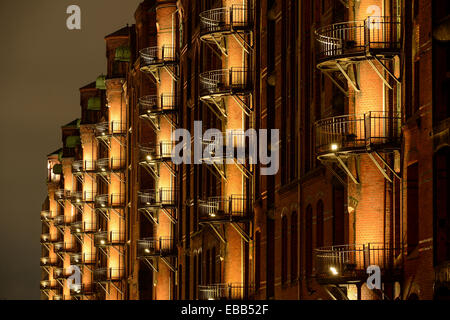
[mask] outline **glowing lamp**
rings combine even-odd
[[[330,270],[333,275],[338,275],[338,272],[336,268],[334,267],[330,267]]]
[[[331,144],[331,150],[333,151],[337,151],[338,149],[338,145],[336,143],[332,143],[334,144]]]

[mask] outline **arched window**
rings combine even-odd
[[[261,277],[261,232],[257,231],[255,235],[255,284],[255,288],[257,291],[260,287]]]
[[[319,200],[317,204],[316,211],[316,247],[318,248],[323,247],[323,243],[324,243],[323,239],[324,235],[324,214],[323,201]]]
[[[312,271],[313,249],[313,244],[312,223],[312,216],[313,212],[312,207],[310,204],[306,209],[305,216],[305,231],[306,235],[305,244],[305,270],[307,274],[307,276],[311,275]]]
[[[282,218],[281,235],[281,250],[282,258],[281,275],[282,283],[284,283],[287,281],[288,267],[288,254],[287,256],[288,250],[288,224],[287,217],[285,214]]]
[[[291,271],[291,281],[293,281],[297,279],[298,273],[298,222],[298,217],[297,212],[293,211],[291,218]]]

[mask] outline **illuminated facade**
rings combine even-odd
[[[82,119],[62,127],[64,148],[48,156],[48,197],[43,208],[42,260],[43,280],[40,286],[44,299],[146,299],[159,300],[188,299],[429,299],[448,295],[449,274],[448,159],[448,43],[438,40],[446,34],[437,32],[449,9],[447,1],[359,0],[272,0],[174,1],[150,0],[142,2],[135,14],[136,25],[122,29],[106,37],[108,72],[81,90]],[[232,152],[221,153],[211,147],[212,140],[204,137],[197,145],[203,164],[174,164],[172,158],[174,130],[181,128],[200,135],[209,129],[219,129],[221,140],[230,143]],[[265,165],[250,163],[248,156],[252,143],[243,131],[279,128],[279,144],[267,146],[269,150],[279,150],[279,172],[275,175],[261,175]],[[368,266],[378,266],[381,276],[381,289],[370,290],[366,284]],[[70,289],[66,284],[73,265],[82,271],[81,286]],[[238,160],[238,150],[245,150],[245,163]],[[195,137],[187,143],[195,150]]]

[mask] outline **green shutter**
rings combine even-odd
[[[63,154],[63,149],[61,149],[58,154],[58,161],[60,161],[61,163]]]
[[[79,136],[68,136],[66,139],[66,147],[69,148],[74,148],[78,145],[81,144],[81,140]]]
[[[106,85],[105,80],[106,82],[106,76],[102,75],[100,75],[96,80],[96,88],[102,90],[106,90]]]
[[[57,175],[61,175],[62,173],[62,165],[60,164],[55,164],[53,167],[53,174]]]
[[[90,97],[88,101],[88,105],[87,109],[89,110],[93,110],[97,111],[101,110],[101,98],[99,97]]]
[[[115,61],[128,62],[132,61],[131,60],[131,52],[130,47],[126,46],[121,46],[117,48],[115,54]]]

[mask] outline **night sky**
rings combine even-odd
[[[1,146],[0,169],[0,299],[39,299],[40,261],[41,206],[46,196],[46,155],[61,147],[61,126],[80,116],[79,88],[95,80],[97,76],[106,72],[104,36],[134,21],[134,13],[141,0],[0,0],[0,138]],[[69,31],[66,27],[67,7],[73,4],[81,6],[81,30]]]

